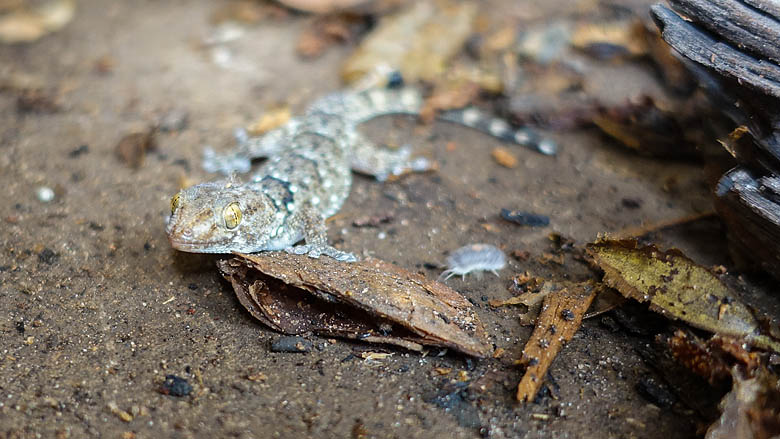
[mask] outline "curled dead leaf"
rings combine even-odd
[[[219,261],[219,267],[224,277],[231,282],[241,303],[254,317],[275,330],[289,334],[312,332],[327,336],[336,336],[369,342],[392,344],[419,351],[426,345],[450,348],[476,357],[487,357],[492,351],[487,335],[470,302],[446,286],[377,259],[371,259],[355,263],[338,262],[330,258],[315,259],[304,255],[294,255],[283,252],[268,252],[252,255],[239,255],[235,259]]]

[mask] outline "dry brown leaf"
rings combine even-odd
[[[283,7],[267,2],[262,2],[254,0],[235,0],[227,3],[223,4],[213,12],[210,19],[212,23],[217,24],[229,21],[246,24],[255,24],[267,18],[281,19],[290,14]]]
[[[252,136],[258,136],[283,125],[288,122],[291,117],[291,109],[287,106],[283,106],[267,111],[254,122],[247,127],[247,132]]]
[[[584,22],[575,27],[571,36],[571,42],[573,47],[583,50],[600,58],[631,57],[638,57],[646,55],[649,49],[644,34],[644,26],[640,19],[633,19],[600,23]]]
[[[131,168],[139,168],[143,163],[146,152],[156,147],[155,138],[156,129],[152,129],[142,132],[137,132],[126,135],[119,141],[115,148],[115,153],[120,160]]]
[[[383,17],[379,24],[364,40],[358,48],[342,67],[342,79],[348,83],[353,83],[379,70],[399,70],[405,80],[413,82],[419,79],[433,80],[439,77],[445,72],[448,61],[459,51],[470,34],[477,9],[476,3],[447,0],[436,2],[415,2],[409,7],[401,12]]]
[[[321,14],[334,12],[355,7],[372,2],[373,0],[276,0],[280,3],[291,8],[303,11]]]
[[[33,7],[24,7],[12,10],[8,13],[0,16],[0,43],[22,43],[33,42],[50,33],[60,30],[73,19],[76,7],[74,0],[51,0]]]
[[[438,112],[448,110],[462,108],[469,105],[478,96],[480,88],[477,84],[469,81],[444,81],[438,83],[436,88],[431,96],[425,100],[419,114],[420,119],[425,123],[429,123],[434,120]]]
[[[283,252],[266,252],[252,255],[241,255],[231,260],[220,261],[219,266],[223,274],[232,284],[240,301],[251,314],[270,327],[284,333],[295,334],[311,331],[322,335],[337,336],[369,342],[394,344],[419,351],[422,345],[446,347],[474,356],[485,357],[493,352],[486,334],[470,302],[444,285],[380,260],[371,259],[355,263],[339,262],[327,257],[316,259],[303,255],[294,255]]]
[[[543,382],[543,378],[558,353],[566,343],[571,339],[578,329],[585,313],[598,292],[598,288],[588,282],[573,285],[551,293],[545,299],[534,330],[524,348],[520,363],[526,365],[526,370],[518,386],[517,395],[517,400],[523,402],[533,401]]]
[[[319,56],[329,48],[337,44],[342,44],[356,38],[368,25],[366,16],[342,13],[342,14],[320,16],[315,18],[300,34],[296,48],[298,54],[306,58],[314,58]]]

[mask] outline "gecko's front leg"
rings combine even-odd
[[[327,238],[327,230],[323,216],[312,205],[306,205],[301,207],[290,219],[289,227],[304,231],[303,232],[305,244],[293,246],[286,249],[287,252],[300,255],[305,254],[313,258],[319,258],[322,254],[343,262],[356,262],[358,259],[354,254],[342,251],[328,245]]]

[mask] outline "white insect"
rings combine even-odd
[[[466,274],[473,272],[490,271],[498,276],[498,271],[506,266],[506,259],[504,253],[495,246],[487,244],[472,244],[460,248],[452,252],[447,259],[447,263],[448,269],[440,274],[440,279],[448,279],[454,275],[460,275],[464,280]]]

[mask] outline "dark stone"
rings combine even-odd
[[[643,376],[636,385],[636,389],[640,395],[652,403],[662,408],[671,408],[677,400],[677,397],[670,390],[667,385],[650,376]]]
[[[77,148],[73,150],[72,150],[68,153],[68,157],[75,158],[83,154],[85,154],[89,152],[89,148],[87,144],[82,144]]]
[[[281,337],[273,342],[271,346],[271,351],[274,352],[301,353],[305,353],[310,351],[312,347],[311,343],[302,337],[296,336],[284,336],[286,337]]]
[[[48,265],[52,265],[59,259],[59,255],[52,250],[48,248],[44,248],[38,255],[39,261],[44,263]]]
[[[502,208],[500,214],[501,218],[510,222],[524,226],[535,227],[543,227],[549,225],[550,221],[549,217],[544,215]]]
[[[642,204],[642,200],[641,199],[629,198],[622,198],[621,201],[622,206],[629,209],[636,209],[640,208]]]
[[[166,375],[165,380],[160,389],[160,393],[176,397],[181,397],[189,395],[192,390],[192,386],[188,383],[186,379],[170,374],[172,375]]]

